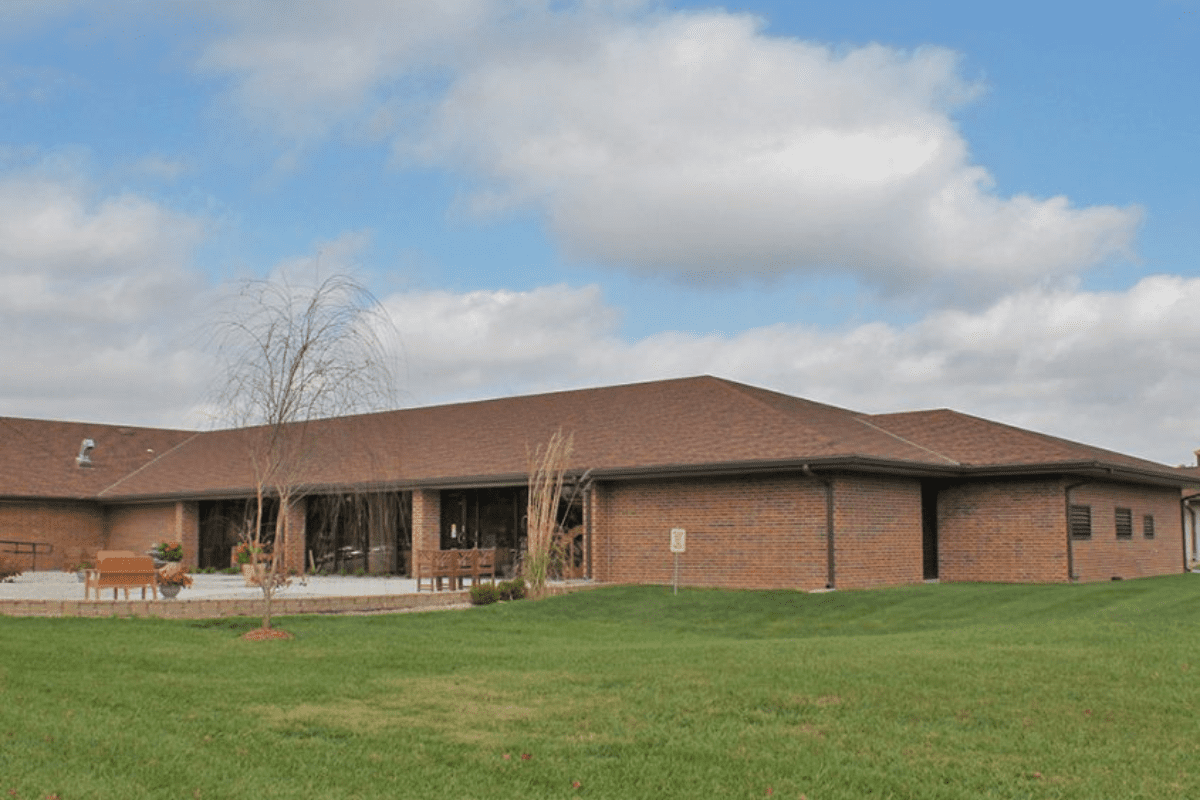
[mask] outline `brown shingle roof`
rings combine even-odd
[[[413,409],[313,422],[307,426],[307,484],[322,486],[358,484],[439,484],[520,481],[527,468],[527,449],[547,440],[557,428],[575,435],[574,467],[599,472],[687,470],[722,465],[814,459],[860,454],[893,461],[936,462],[941,460],[859,419],[853,412],[714,378],[700,377]],[[253,481],[246,456],[249,431],[224,431],[202,435],[141,473],[105,491],[106,498],[167,495],[184,485],[199,495],[251,489]]]
[[[1151,480],[1186,483],[1190,479],[1165,466],[948,411],[867,415],[721,379],[706,376],[412,409],[318,421],[303,427],[305,459],[303,481],[308,487],[481,485],[522,482],[526,469],[527,449],[545,441],[558,428],[575,434],[574,468],[590,468],[599,476],[727,471],[803,465],[948,474],[975,470],[1094,463],[1118,467]],[[217,431],[193,435],[173,431],[137,433],[137,437],[160,433],[164,441],[144,446],[156,449],[156,458],[115,462],[102,481],[72,473],[79,437],[97,438],[97,459],[103,451],[100,439],[67,423],[37,423],[65,428],[54,435],[70,444],[51,481],[39,484],[45,491],[59,491],[70,477],[72,496],[92,495],[112,501],[175,497],[231,496],[252,492],[254,480],[247,453],[258,429]],[[0,495],[12,495],[9,477],[0,471]],[[65,447],[60,442],[50,449],[57,455]]]
[[[1147,460],[948,410],[938,410],[872,415],[869,419],[879,426],[921,446],[928,447],[965,466],[979,468],[1027,467],[1092,462],[1134,470],[1165,473],[1178,476],[1179,470]]]
[[[51,497],[65,499],[93,499],[105,488],[195,435],[194,432],[136,427],[10,418],[0,418],[0,496],[19,498]],[[91,467],[80,467],[76,461],[84,439],[92,439],[96,446],[90,453]]]

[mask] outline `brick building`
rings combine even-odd
[[[675,573],[669,531],[686,530],[686,551],[679,556],[679,581],[684,585],[767,588],[860,588],[925,580],[1031,582],[1093,581],[1180,572],[1186,567],[1180,490],[1200,487],[1195,473],[945,410],[876,415],[862,414],[710,376],[386,412],[318,421],[294,428],[301,499],[287,510],[287,538],[278,544],[290,566],[368,572],[406,572],[412,549],[496,546],[512,561],[522,548],[528,451],[559,429],[574,436],[572,503],[563,509],[577,571],[604,582],[670,583]],[[0,542],[45,543],[38,569],[72,564],[103,548],[143,550],[161,539],[181,540],[190,564],[224,567],[246,521],[255,483],[248,455],[259,430],[182,431],[2,418],[0,422]]]

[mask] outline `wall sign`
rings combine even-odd
[[[670,551],[673,553],[682,553],[686,552],[686,530],[682,528],[673,528],[670,532]]]

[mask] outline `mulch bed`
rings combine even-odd
[[[268,629],[259,627],[244,634],[239,638],[252,641],[259,641],[279,639],[290,639],[294,638],[292,634],[282,630],[272,628]]]

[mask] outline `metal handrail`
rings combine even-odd
[[[7,546],[14,548],[1,551],[19,555],[32,555],[32,561],[31,571],[36,571],[36,560],[39,553],[45,555],[53,553],[54,549],[52,544],[45,542],[34,542],[11,540],[0,540],[0,547]],[[21,549],[28,546],[28,550]]]

